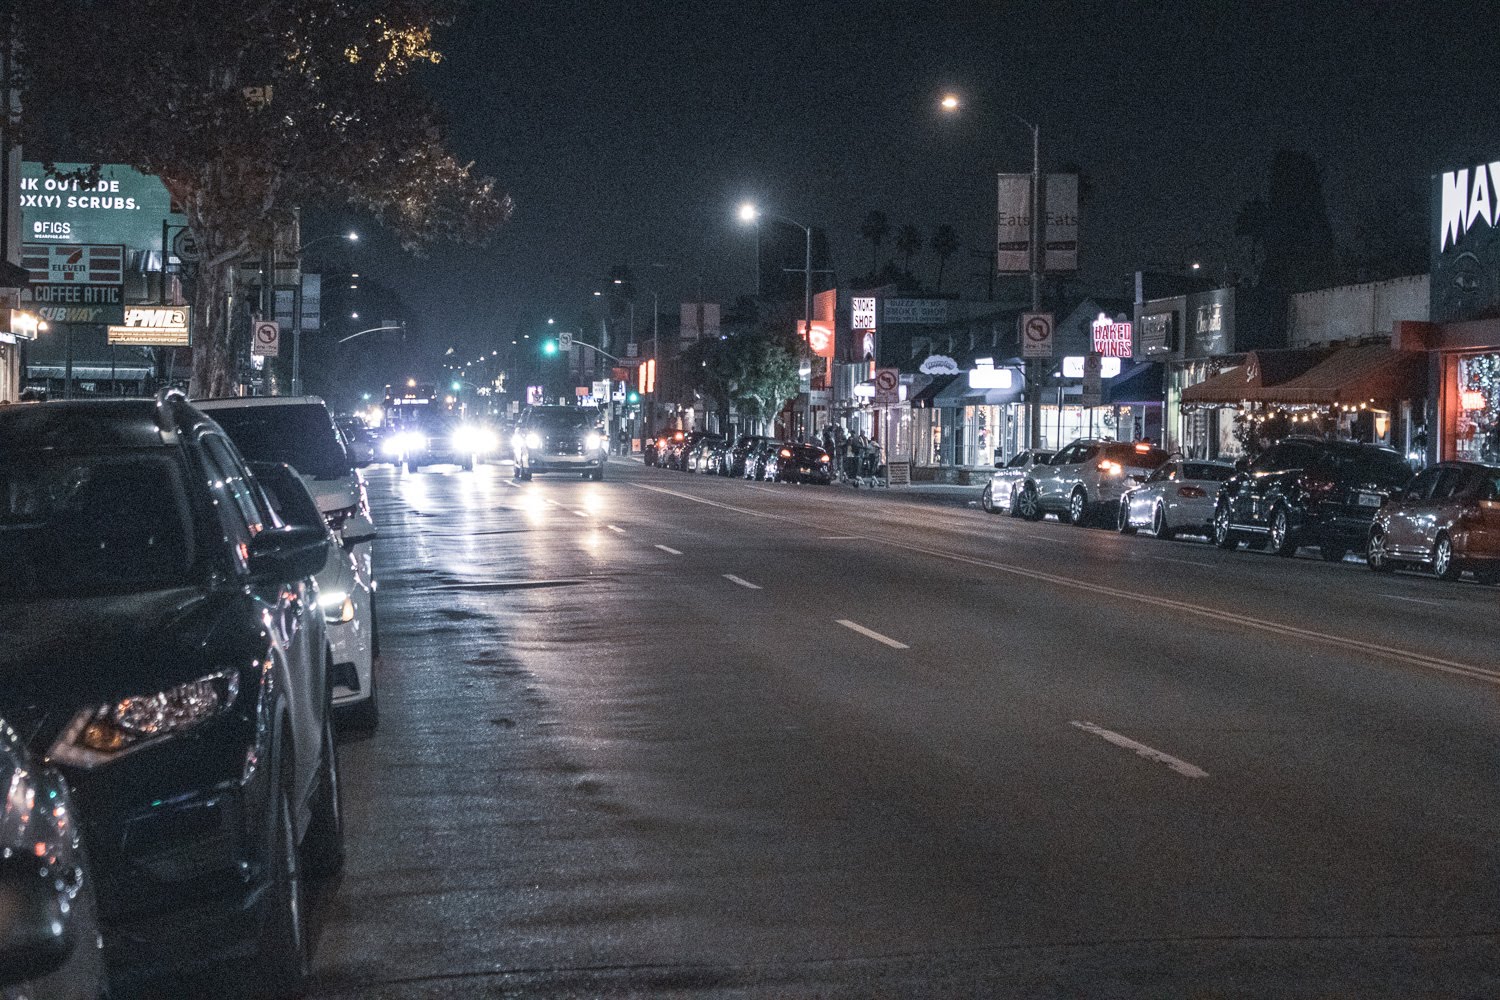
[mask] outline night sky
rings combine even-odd
[[[514,3],[474,0],[474,10],[444,39],[448,60],[431,74],[433,90],[450,117],[452,148],[498,178],[516,200],[514,220],[487,249],[436,247],[426,259],[412,259],[372,229],[355,266],[399,290],[417,320],[429,358],[453,342],[466,354],[510,339],[522,316],[577,316],[612,264],[664,264],[659,281],[665,308],[702,286],[709,299],[727,300],[754,289],[754,235],[733,218],[742,198],[829,231],[840,279],[867,272],[870,252],[857,230],[868,210],[883,209],[895,225],[953,223],[966,246],[945,287],[983,294],[969,250],[991,250],[995,172],[1029,170],[1029,135],[1006,114],[1011,110],[1041,125],[1044,168],[1078,163],[1094,187],[1082,221],[1083,278],[1092,291],[1128,295],[1130,274],[1139,265],[1173,266],[1226,253],[1238,204],[1262,190],[1271,155],[1282,146],[1309,152],[1324,166],[1330,214],[1339,237],[1352,240],[1359,219],[1425,207],[1426,176],[1436,169],[1500,158],[1500,14],[1492,4],[1254,3],[673,3]],[[940,116],[935,102],[950,87],[968,102],[961,119]]]

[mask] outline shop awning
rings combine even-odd
[[[1164,365],[1155,363],[1139,364],[1106,383],[1104,396],[1107,405],[1142,405],[1162,403],[1164,398]]]
[[[935,397],[958,379],[957,375],[938,375],[932,377],[932,381],[909,397],[908,403],[915,408],[926,408],[933,407]]]
[[[1182,403],[1215,404],[1231,404],[1249,401],[1267,401],[1263,394],[1267,388],[1282,384],[1306,372],[1328,357],[1331,352],[1321,349],[1299,349],[1293,350],[1259,351],[1247,353],[1242,363],[1202,382],[1185,388],[1182,394]]]
[[[1358,403],[1367,400],[1398,400],[1423,398],[1426,394],[1427,357],[1425,352],[1396,351],[1384,343],[1343,348],[1302,374],[1281,384],[1263,389],[1261,396],[1262,401],[1289,404],[1321,404]]]
[[[983,389],[969,387],[967,374],[957,376],[943,389],[933,397],[932,405],[941,408],[959,408],[969,406],[992,405],[1003,405],[1023,400],[1025,394],[1020,387]]]

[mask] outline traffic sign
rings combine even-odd
[[[184,226],[173,235],[171,243],[171,254],[184,264],[191,264],[198,262],[201,255],[199,245],[189,228]]]
[[[899,368],[882,368],[876,370],[874,381],[874,391],[873,404],[878,405],[891,405],[899,403]]]
[[[1102,358],[1099,353],[1090,353],[1084,359],[1084,368],[1081,405],[1085,407],[1095,407],[1101,405],[1102,399],[1101,388]]]
[[[1020,318],[1021,326],[1022,358],[1051,358],[1053,353],[1054,315],[1050,313],[1023,313]]]
[[[563,332],[558,334],[558,347],[560,351],[568,352],[572,350],[573,342],[573,335],[569,332]]]
[[[280,328],[279,324],[273,321],[256,321],[253,325],[252,347],[251,351],[252,355],[262,357],[279,357],[279,340]]]

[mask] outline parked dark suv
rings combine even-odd
[[[1234,549],[1245,539],[1262,539],[1278,556],[1293,556],[1301,546],[1317,546],[1324,560],[1339,562],[1352,549],[1364,550],[1373,517],[1382,505],[1412,477],[1412,471],[1398,451],[1383,446],[1306,438],[1289,438],[1267,449],[1253,461],[1237,463],[1237,471],[1221,488],[1214,513],[1214,539],[1219,548]]]
[[[219,967],[225,958],[252,959],[257,981],[276,994],[292,990],[305,974],[309,954],[303,875],[337,870],[344,852],[331,714],[328,641],[313,575],[325,564],[331,536],[323,523],[287,524],[274,513],[227,435],[178,393],[156,400],[71,401],[0,406],[0,596],[6,603],[6,641],[0,644],[0,712],[30,749],[61,771],[72,789],[95,877],[107,961],[117,982],[187,966]]]

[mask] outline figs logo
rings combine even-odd
[[[1473,168],[1447,172],[1442,175],[1439,181],[1440,216],[1438,238],[1440,254],[1455,245],[1470,232],[1480,227],[1491,228],[1500,223],[1500,160],[1487,164],[1479,164]]]

